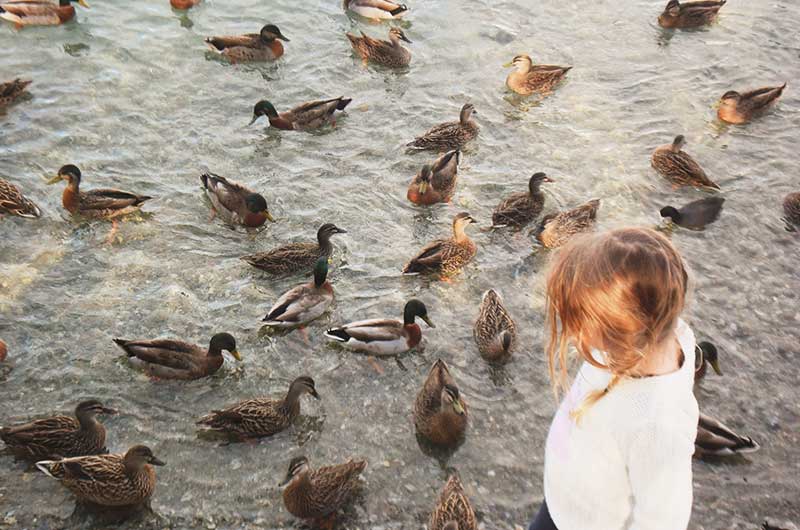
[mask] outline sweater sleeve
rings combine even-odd
[[[696,429],[688,431],[666,423],[648,423],[631,438],[628,454],[628,473],[633,500],[633,504],[629,530],[686,530],[690,517],[692,505],[692,459]]]

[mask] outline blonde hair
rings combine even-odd
[[[548,354],[550,375],[556,395],[567,386],[569,345],[573,343],[581,358],[592,365],[612,372],[612,377],[606,389],[589,393],[579,408],[570,413],[578,420],[585,410],[604,396],[634,369],[647,353],[663,342],[673,330],[684,307],[688,285],[688,273],[680,255],[668,239],[650,228],[623,228],[605,232],[575,237],[562,248],[551,264],[547,280],[547,319],[549,330]],[[605,364],[592,355],[593,348],[605,353]]]

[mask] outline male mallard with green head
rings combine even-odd
[[[313,271],[313,279],[309,282],[296,286],[284,294],[278,299],[264,318],[265,325],[280,328],[289,328],[304,325],[323,315],[334,301],[334,291],[330,283],[327,279],[328,271],[328,258],[323,256],[318,258]]]
[[[199,178],[216,214],[220,215],[226,223],[253,228],[261,226],[268,220],[274,222],[273,218],[268,209],[267,203],[263,196],[238,183],[221,176],[211,173],[205,173]]]
[[[271,127],[283,130],[301,130],[301,131],[318,129],[327,125],[336,126],[335,112],[344,110],[353,99],[339,97],[332,99],[315,101],[304,103],[286,112],[278,113],[272,103],[266,100],[259,101],[254,108],[250,126],[263,116],[267,117]]]

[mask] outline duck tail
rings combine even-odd
[[[129,341],[124,339],[114,338],[113,341],[115,343],[122,349],[124,350],[128,357],[136,356],[129,350],[128,345]]]
[[[390,11],[390,15],[397,16],[402,14],[409,10],[409,8],[404,4],[399,4],[398,7]]]
[[[153,198],[150,196],[137,196],[136,200],[134,204],[134,205],[138,205],[143,203],[148,200],[150,200]]]
[[[349,40],[351,44],[351,45],[355,46],[359,43],[360,38],[348,32],[347,34],[346,32],[346,36]]]
[[[347,342],[351,338],[349,334],[342,328],[329,328],[324,334],[324,336],[335,341],[340,342]]]
[[[51,470],[51,466],[57,462],[50,460],[42,460],[44,461],[39,461],[35,463],[36,467],[45,474],[51,478],[58,479],[58,477],[53,474]]]
[[[18,27],[23,27],[22,18],[14,14],[7,11],[0,7],[0,18],[7,20],[13,23]]]
[[[217,53],[221,53],[224,49],[224,45],[218,43],[216,37],[208,37],[204,39],[204,41],[210,50]]]
[[[342,97],[338,98],[337,110],[343,111],[351,102],[353,98],[347,98]]]

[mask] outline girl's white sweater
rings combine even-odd
[[[698,407],[693,392],[695,352],[695,337],[688,325],[680,319],[675,333],[684,354],[684,363],[678,371],[666,375],[622,380],[604,397],[587,409],[577,424],[568,413],[578,407],[589,392],[606,388],[611,378],[609,372],[584,363],[554,418],[546,441],[544,482],[545,498],[552,518],[559,530],[686,530],[692,507],[692,457],[698,422]]]

